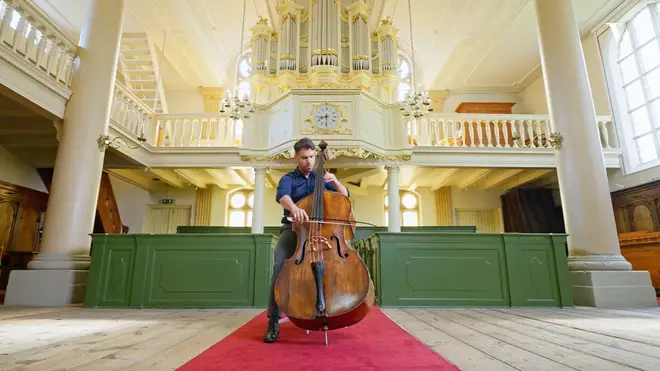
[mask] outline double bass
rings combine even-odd
[[[295,251],[291,258],[286,260],[276,280],[274,291],[274,297],[281,311],[286,314],[290,321],[298,327],[310,331],[324,331],[326,347],[328,343],[327,331],[350,326],[364,319],[375,302],[374,287],[367,268],[358,253],[349,243],[355,236],[355,221],[351,200],[341,193],[327,190],[323,179],[324,169],[324,162],[327,158],[327,143],[321,140],[317,163],[317,173],[313,193],[298,201],[296,205],[307,213],[309,220],[304,222],[294,222],[292,227],[297,234],[297,243]]]

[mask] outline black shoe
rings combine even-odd
[[[275,318],[271,319],[269,319],[268,326],[268,327],[264,336],[264,342],[267,343],[272,343],[276,341],[279,337],[279,319]]]

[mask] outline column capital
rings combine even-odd
[[[205,99],[212,100],[222,100],[225,94],[225,90],[223,87],[219,86],[200,86],[199,89],[200,92]]]
[[[269,169],[268,167],[264,166],[255,166],[253,167],[255,174],[266,174]]]
[[[386,168],[388,172],[398,172],[399,168],[399,166],[397,165],[385,165],[385,169]]]

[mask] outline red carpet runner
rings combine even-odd
[[[275,370],[289,371],[300,370],[318,371],[329,370],[335,371],[342,370],[362,371],[373,370],[383,371],[410,370],[438,371],[459,369],[402,329],[377,308],[373,308],[368,316],[359,323],[351,327],[328,332],[328,348],[324,344],[323,332],[312,332],[308,335],[288,321],[280,325],[280,339],[275,344],[265,344],[262,340],[267,322],[265,311],[178,369],[179,371],[214,370],[230,371]]]

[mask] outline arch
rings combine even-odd
[[[408,226],[415,227],[421,225],[421,203],[419,194],[413,191],[403,190],[399,190],[399,196],[400,210],[401,226]],[[383,198],[384,204],[384,225],[388,226],[388,194],[386,193]]]
[[[236,189],[228,194],[226,205],[226,225],[232,227],[251,227],[253,207],[254,193],[252,189]]]

